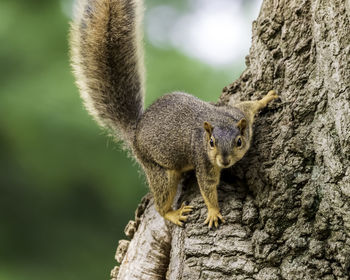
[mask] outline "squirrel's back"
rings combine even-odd
[[[189,160],[195,151],[195,147],[203,140],[204,131],[203,124],[207,120],[215,126],[224,124],[228,126],[235,126],[236,122],[244,116],[241,111],[235,108],[219,107],[203,101],[191,95],[180,92],[175,92],[161,97],[157,100],[145,111],[138,124],[135,140],[135,145],[145,157],[154,161],[170,169],[176,169],[186,165],[190,164]]]
[[[144,88],[144,76],[141,22],[143,11],[142,0],[79,0],[71,29],[70,39],[72,64],[81,96],[87,109],[99,124],[109,129],[112,134],[116,134],[130,146],[134,137],[135,127],[143,112]]]

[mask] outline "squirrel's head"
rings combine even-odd
[[[213,126],[208,122],[204,122],[204,128],[206,132],[206,142],[208,154],[211,162],[215,165],[221,168],[228,168],[234,164],[244,156],[249,147],[248,139],[246,139],[245,135],[245,131],[247,127],[247,122],[245,119],[241,119],[236,125],[232,127],[223,126]]]

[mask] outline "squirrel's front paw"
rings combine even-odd
[[[193,206],[185,205],[183,202],[181,206],[178,210],[172,210],[168,212],[163,217],[177,225],[182,226],[183,226],[183,222],[187,221],[188,217],[187,214],[191,212],[193,210]]]
[[[274,90],[270,90],[266,96],[263,98],[266,98],[267,103],[275,99],[279,98],[279,97],[276,91]]]
[[[223,224],[225,221],[221,214],[220,213],[219,209],[215,208],[208,208],[208,215],[206,220],[205,220],[204,224],[208,224],[209,223],[208,227],[211,228],[214,222],[215,227],[218,227],[218,222],[219,218]]]

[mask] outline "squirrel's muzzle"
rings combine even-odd
[[[231,166],[232,165],[232,161],[231,159],[227,157],[226,159],[226,157],[218,156],[217,159],[217,165],[222,168],[227,168]]]

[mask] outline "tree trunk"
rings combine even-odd
[[[137,221],[128,227],[127,234],[132,238],[128,251],[125,241],[118,249],[118,261],[123,263],[112,271],[112,278],[121,279],[256,279],[263,280],[294,279],[350,279],[350,88],[350,0],[265,0],[258,18],[253,24],[252,46],[246,60],[247,67],[238,80],[225,88],[219,102],[227,103],[231,100],[246,100],[259,98],[270,89],[276,89],[280,96],[280,102],[275,102],[257,116],[252,147],[246,156],[231,169],[224,172],[219,189],[219,201],[226,223],[211,231],[203,225],[207,211],[195,180],[191,175],[183,184],[177,204],[187,201],[196,208],[184,228],[168,224],[156,213],[149,197],[145,199],[138,212]]]

